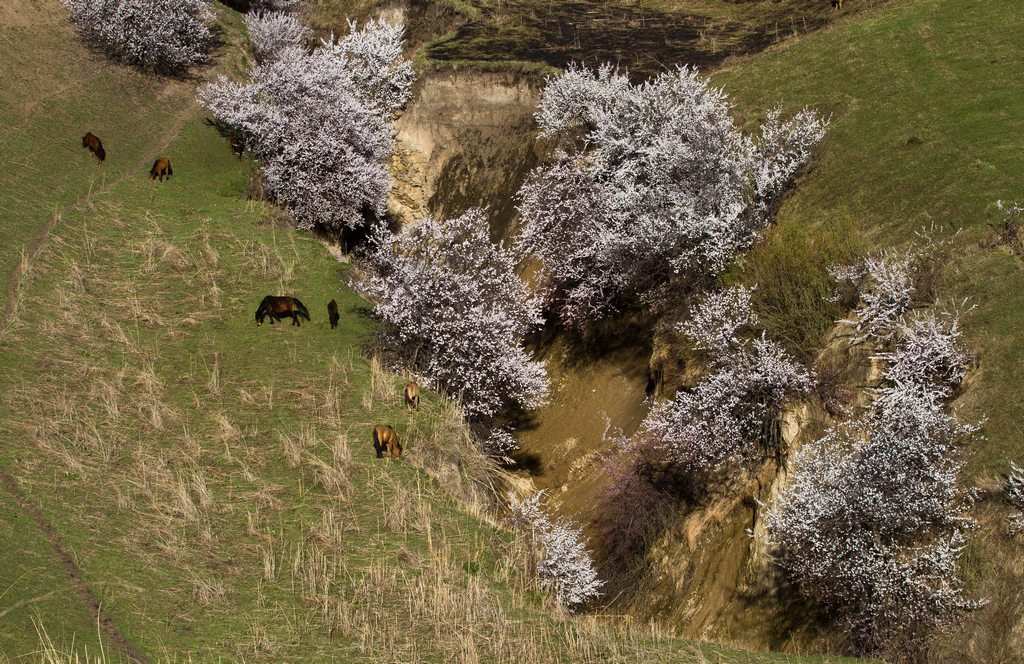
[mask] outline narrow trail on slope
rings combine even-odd
[[[112,643],[132,661],[141,664],[146,664],[149,660],[130,643],[103,611],[100,603],[85,581],[71,553],[56,530],[39,508],[21,491],[13,477],[0,469],[0,482],[21,508],[36,524],[42,532],[62,564],[73,586],[108,641]]]
[[[6,295],[3,313],[0,317],[0,333],[11,323],[17,308],[17,296],[23,275],[30,262],[39,254],[56,225],[65,214],[89,201],[94,197],[105,193],[137,173],[138,169],[146,166],[162,152],[177,136],[192,117],[197,107],[194,100],[178,117],[165,134],[160,144],[148,153],[135,165],[127,169],[118,177],[106,182],[97,189],[91,189],[53,214],[38,230],[24,251],[23,257],[19,264],[8,273],[6,281]]]
[[[105,193],[135,175],[167,148],[194,115],[197,108],[194,100],[177,118],[165,133],[160,143],[118,177],[107,182],[97,189],[90,189],[52,215],[38,230],[24,252],[23,259],[8,273],[6,281],[6,295],[3,314],[0,318],[0,331],[5,330],[10,324],[17,310],[18,294],[23,276],[30,263],[41,251],[60,219],[70,211]],[[115,644],[131,661],[146,664],[148,660],[118,629],[111,619],[103,612],[101,604],[87,584],[73,556],[56,529],[48,520],[40,508],[23,493],[14,478],[0,468],[0,483],[42,531],[55,555],[59,558],[75,590],[110,643]]]

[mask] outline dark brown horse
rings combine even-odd
[[[100,139],[89,131],[82,139],[82,147],[87,148],[92,152],[100,164],[105,160],[105,150]]]
[[[163,182],[165,176],[169,179],[173,173],[170,161],[164,157],[159,157],[154,163],[150,172],[150,179],[153,180],[159,177],[160,181]]]
[[[338,306],[335,300],[333,298],[327,306],[329,320],[331,329],[335,329],[337,326],[340,318]]]
[[[385,425],[378,425],[374,427],[372,434],[373,444],[377,458],[383,458],[386,454],[388,458],[399,459],[401,455],[402,447],[394,430],[391,426]]]
[[[232,151],[240,161],[244,151],[244,141],[237,135],[233,134],[229,136],[229,141]]]
[[[291,317],[293,326],[300,326],[299,317],[304,317],[307,321],[311,320],[307,308],[296,298],[288,296],[271,296],[267,295],[261,302],[255,314],[256,323],[261,326],[265,318],[269,317],[271,324],[284,318]]]

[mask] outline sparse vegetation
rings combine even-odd
[[[1024,470],[1011,461],[1010,471],[1006,476],[1005,484],[1006,498],[1011,507],[1011,512],[1009,520],[1011,534],[1015,535],[1024,531]]]

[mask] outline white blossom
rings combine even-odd
[[[710,473],[722,470],[726,465],[751,461],[764,451],[763,443],[786,400],[810,391],[811,379],[806,370],[790,358],[780,346],[762,336],[750,342],[736,344],[731,351],[718,356],[717,367],[692,390],[680,390],[672,400],[654,406],[641,426],[640,439],[668,453],[668,459],[678,468],[690,474]]]
[[[354,29],[342,42],[327,41],[310,53],[295,47],[284,47],[274,60],[259,65],[251,72],[248,84],[237,84],[223,77],[200,92],[199,97],[219,121],[243,136],[247,147],[261,163],[267,193],[289,209],[301,228],[320,228],[334,232],[363,225],[366,213],[383,215],[391,183],[388,167],[393,150],[393,115],[408,98],[412,77],[410,63],[387,60],[400,53],[402,28],[372,21],[361,30]],[[373,46],[382,50],[375,59],[369,52]]]
[[[554,592],[561,604],[570,609],[584,604],[600,596],[600,588],[605,584],[599,578],[591,556],[586,548],[581,529],[573,526],[562,520],[551,518],[539,504],[544,491],[540,491],[521,501],[517,501],[514,496],[510,496],[510,520],[517,529],[533,538],[533,543],[540,549],[541,555],[537,563],[537,571],[542,588]]]
[[[758,141],[743,135],[734,125],[724,93],[712,87],[690,67],[666,73],[640,85],[632,85],[625,74],[605,65],[595,73],[575,66],[547,82],[536,116],[543,136],[557,143],[560,149],[554,162],[535,169],[519,192],[519,209],[523,222],[519,245],[541,261],[550,302],[564,323],[581,326],[611,311],[622,297],[640,295],[674,275],[689,275],[696,279],[720,272],[736,252],[749,246],[766,222],[770,205],[807,158],[810,149],[824,134],[826,123],[807,110],[784,122],[776,111],[769,115]]]
[[[753,288],[738,286],[707,294],[693,310],[688,321],[679,327],[679,331],[692,342],[695,348],[710,353],[713,359],[727,357],[730,350],[734,349],[741,344],[738,334],[741,330],[757,325],[757,317],[752,307]]]
[[[973,526],[966,514],[968,498],[957,482],[962,468],[956,447],[975,430],[943,412],[941,395],[926,390],[894,387],[877,400],[869,415],[835,430],[799,451],[792,462],[792,483],[765,516],[769,536],[777,548],[776,560],[804,594],[821,608],[849,622],[855,639],[867,652],[895,639],[912,639],[978,605],[966,599],[956,570],[965,540],[963,532]]]
[[[214,19],[211,9],[206,0],[177,0],[170,2],[163,0],[60,0],[70,13],[71,19],[85,40],[117,59],[142,68],[169,74],[181,74],[192,66],[206,61],[214,38],[208,24]]]
[[[898,323],[895,329],[896,341],[894,351],[878,353],[876,357],[886,361],[885,379],[893,384],[927,386],[936,393],[947,395],[960,384],[964,377],[970,358],[970,353],[958,340],[960,336],[959,317],[957,313],[929,311],[908,321]]]
[[[856,642],[866,651],[879,653],[884,646],[900,643],[912,648],[935,626],[950,622],[982,603],[965,598],[958,570],[966,532],[975,525],[966,513],[971,497],[959,486],[963,463],[958,448],[978,430],[945,411],[945,403],[964,376],[971,355],[960,345],[958,313],[941,312],[910,316],[912,254],[888,254],[866,260],[863,271],[847,270],[850,279],[863,278],[867,288],[859,318],[861,335],[887,345],[875,356],[886,363],[883,384],[866,414],[832,430],[797,453],[791,467],[792,481],[765,516],[769,537],[776,547],[776,561],[804,595],[836,619],[847,621]]]
[[[480,445],[484,452],[491,455],[501,457],[505,457],[513,453],[520,448],[513,434],[510,430],[502,428],[495,428],[490,431],[486,439],[481,440]]]
[[[1024,470],[1011,461],[1011,471],[1006,478],[1005,485],[1006,497],[1012,508],[1010,518],[1011,534],[1017,534],[1024,531]]]
[[[459,217],[448,220],[425,219],[407,226],[396,236],[385,229],[379,229],[371,259],[377,270],[364,286],[375,303],[375,311],[387,324],[396,347],[404,348],[414,370],[430,378],[453,396],[461,396],[465,412],[479,416],[495,415],[504,405],[539,406],[549,391],[544,364],[531,359],[522,346],[526,333],[542,323],[539,301],[518,273],[515,256],[501,244],[491,243],[485,214],[480,210],[471,210]]]
[[[866,257],[864,264],[866,286],[862,286],[861,299],[863,305],[859,311],[857,321],[852,321],[861,339],[873,338],[883,340],[892,338],[900,321],[913,303],[913,275],[911,266],[913,257],[909,253],[885,252],[878,255]]]
[[[334,52],[334,57],[344,58],[348,63],[352,78],[351,84],[357,88],[363,98],[367,100],[383,115],[390,115],[404,106],[410,97],[415,75],[411,61],[403,57],[403,43],[404,26],[392,25],[382,18],[370,21],[359,30],[355,22],[349,21],[349,33],[340,41],[330,47]]]
[[[1016,221],[1019,223],[1020,219],[1024,216],[1024,206],[1017,202],[1011,202],[1005,203],[1001,200],[997,200],[996,203],[997,208],[1005,214],[1008,221]]]
[[[256,61],[260,63],[276,58],[279,53],[289,46],[297,47],[310,37],[311,32],[294,14],[279,12],[257,12],[246,14],[244,18],[245,25],[249,31],[253,54]]]
[[[680,390],[673,399],[654,406],[641,426],[639,442],[664,451],[670,464],[691,475],[717,472],[728,465],[752,461],[765,451],[764,442],[770,442],[773,425],[786,400],[810,392],[811,375],[790,357],[781,346],[762,335],[751,338],[747,335],[758,322],[751,301],[753,288],[738,286],[707,294],[691,310],[689,319],[677,328],[695,347],[707,353],[710,372],[691,390]]]

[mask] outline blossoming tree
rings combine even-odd
[[[828,123],[807,109],[784,121],[778,111],[768,114],[757,139],[742,133],[734,125],[724,93],[708,84],[693,68],[681,68],[638,85],[631,84],[625,74],[606,65],[595,72],[576,66],[547,81],[536,117],[543,137],[557,144],[555,160],[534,170],[518,195],[523,224],[519,244],[542,263],[550,305],[564,323],[580,327],[611,312],[621,298],[644,293],[674,275],[698,279],[720,272],[736,252],[748,247],[768,221],[773,204],[822,137]]]
[[[393,116],[408,100],[414,75],[409,61],[401,57],[402,28],[378,19],[358,29],[354,25],[345,39],[326,41],[310,52],[295,46],[284,46],[274,57],[253,69],[248,83],[240,84],[224,78],[200,91],[199,100],[209,108],[217,120],[245,139],[245,146],[260,161],[268,194],[287,207],[301,228],[316,228],[336,233],[363,225],[367,214],[382,216],[391,184],[388,166],[393,149]]]
[[[206,61],[214,37],[208,25],[213,18],[210,6],[205,0],[177,0],[170,2],[163,0],[61,0],[70,13],[71,19],[85,40],[103,50],[114,58],[145,69],[168,74],[181,74],[192,66]]]
[[[532,360],[522,346],[526,333],[542,323],[539,301],[517,271],[518,264],[511,250],[491,242],[484,212],[475,208],[456,218],[445,220],[428,218],[405,227],[396,236],[383,228],[378,230],[370,258],[376,268],[365,285],[377,313],[387,324],[393,347],[405,349],[406,359],[417,373],[427,376],[452,396],[461,396],[466,413],[475,416],[491,416],[507,405],[534,406],[543,401],[549,389],[544,364]]]

